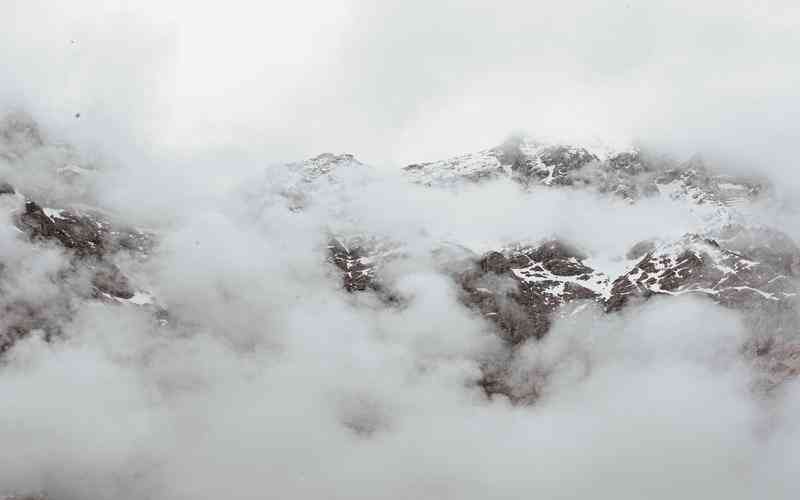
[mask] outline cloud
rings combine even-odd
[[[614,1],[602,4],[505,1],[489,6],[481,2],[302,2],[279,6],[238,1],[205,7],[180,1],[163,3],[141,2],[133,7],[83,0],[51,23],[47,1],[15,6],[15,29],[4,32],[3,62],[11,69],[7,85],[60,129],[89,140],[102,128],[105,141],[114,135],[143,136],[171,149],[236,147],[282,159],[346,150],[377,164],[418,161],[494,145],[512,130],[525,129],[532,133],[574,139],[598,138],[612,142],[649,141],[683,154],[704,150],[750,165],[790,161],[797,103],[793,91],[800,76],[794,69],[792,49],[798,42],[794,25],[800,13],[792,2],[774,2],[756,7],[748,2],[671,3]],[[72,116],[83,109],[80,122]]]
[[[75,300],[53,314],[64,338],[47,344],[39,331],[20,341],[0,365],[0,491],[46,491],[50,498],[391,498],[634,498],[796,496],[798,382],[768,402],[749,389],[755,375],[736,350],[751,334],[738,314],[701,300],[656,300],[608,317],[591,308],[556,323],[547,338],[514,352],[515,374],[523,383],[535,377],[544,397],[530,408],[486,398],[476,383],[482,362],[506,352],[489,324],[459,303],[455,286],[430,253],[446,242],[482,250],[513,241],[562,237],[598,258],[619,259],[637,240],[683,234],[698,227],[697,217],[679,205],[649,200],[632,207],[587,193],[545,190],[528,193],[505,181],[452,192],[406,185],[396,172],[398,164],[493,146],[514,129],[572,140],[638,141],[681,157],[701,150],[730,169],[753,168],[792,188],[796,66],[793,62],[798,11],[789,1],[757,7],[741,2],[672,3],[500,2],[294,2],[290,5],[234,1],[208,7],[179,1],[128,6],[86,0],[65,9],[50,2],[13,3],[14,23],[0,34],[3,108],[28,113],[38,122],[45,142],[12,161],[0,156],[0,171],[25,192],[56,203],[88,202],[159,234],[159,245],[146,263],[121,262],[136,283],[146,285],[170,311],[170,325],[162,326],[146,311]],[[383,276],[403,298],[403,306],[389,307],[369,295],[346,295],[325,256],[328,230],[380,236],[403,245]],[[64,296],[52,278],[67,263],[60,251],[20,241],[6,216],[0,230],[4,302],[16,297],[43,302]],[[308,184],[304,211],[288,210],[284,186],[301,181],[280,162],[328,150],[351,152],[375,165]],[[757,215],[797,237],[799,225],[786,206],[769,206]],[[71,161],[94,170],[86,184],[67,186],[53,171]],[[3,198],[4,213],[18,207]]]

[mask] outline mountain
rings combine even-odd
[[[1,197],[15,198],[20,207],[13,214],[12,219],[18,231],[31,241],[44,245],[56,245],[66,250],[71,257],[68,266],[59,270],[57,283],[60,293],[41,302],[32,297],[27,300],[3,300],[2,311],[4,331],[0,332],[0,352],[9,349],[17,339],[33,330],[43,330],[47,338],[60,335],[59,322],[52,319],[53,312],[70,315],[73,300],[94,300],[138,306],[151,306],[154,298],[146,292],[135,288],[113,260],[116,255],[123,252],[138,258],[146,258],[154,243],[154,236],[138,229],[116,225],[100,212],[71,209],[57,209],[42,207],[35,202],[24,198],[7,185]],[[0,278],[4,264],[0,263]]]
[[[654,296],[671,297],[690,294],[704,297],[726,307],[744,312],[750,325],[771,321],[771,334],[757,342],[770,347],[743,349],[765,372],[765,388],[772,389],[781,381],[800,372],[800,343],[784,340],[784,336],[792,337],[797,328],[797,279],[800,272],[800,247],[778,229],[745,222],[741,209],[770,195],[770,186],[761,179],[716,173],[697,158],[684,163],[655,158],[635,149],[622,151],[543,143],[516,136],[495,148],[438,161],[408,165],[403,169],[409,181],[434,189],[450,189],[508,178],[525,189],[554,189],[587,190],[627,202],[634,211],[641,200],[659,198],[687,205],[701,223],[701,231],[678,237],[639,242],[626,253],[626,267],[619,275],[607,275],[592,266],[588,255],[566,241],[555,239],[537,242],[523,242],[486,252],[473,254],[458,272],[449,271],[461,291],[461,301],[496,325],[498,335],[512,348],[530,339],[545,336],[556,318],[575,312],[572,304],[594,303],[609,315]],[[357,243],[346,246],[330,245],[330,258],[343,272],[344,288],[354,294],[372,290],[380,280],[380,253]],[[481,384],[488,394],[501,393],[520,403],[535,400],[535,389],[512,384],[505,366],[488,366]]]
[[[490,323],[507,346],[507,361],[520,344],[546,336],[554,321],[590,305],[611,315],[651,298],[693,294],[745,313],[753,325],[767,317],[781,326],[746,351],[770,375],[769,388],[800,370],[800,348],[780,336],[796,327],[797,278],[800,271],[800,248],[780,230],[745,222],[740,210],[754,201],[770,196],[770,186],[761,180],[719,174],[698,159],[682,163],[655,157],[634,148],[625,151],[548,143],[515,136],[495,148],[437,161],[407,165],[399,181],[435,189],[451,190],[507,178],[532,196],[540,189],[585,190],[626,203],[631,211],[643,200],[658,198],[690,206],[704,226],[700,232],[639,242],[624,255],[620,272],[614,275],[593,267],[595,261],[583,250],[557,236],[543,241],[520,241],[487,251],[459,243],[457,253],[450,242],[441,242],[433,251],[443,273],[451,278],[463,304]],[[0,349],[6,350],[31,330],[43,330],[49,339],[59,336],[58,324],[51,321],[53,309],[68,315],[74,300],[98,300],[130,307],[146,307],[164,324],[170,315],[151,294],[130,282],[116,262],[120,255],[144,261],[158,244],[159,235],[116,223],[100,210],[77,206],[48,207],[18,191],[11,183],[0,179],[0,199],[6,199],[20,237],[38,245],[57,245],[70,255],[69,266],[59,271],[59,295],[47,300],[3,301],[4,331],[0,332]],[[339,234],[333,228],[328,235],[327,259],[338,274],[345,293],[374,295],[388,307],[402,307],[405,299],[382,274],[385,265],[405,259],[404,243],[373,234]],[[324,154],[304,161],[283,165],[270,171],[289,212],[308,210],[323,195],[344,194],[369,176],[372,168],[348,154]],[[5,160],[13,165],[29,150],[46,146],[33,126],[18,120],[7,126],[3,135]],[[518,402],[534,402],[536,390],[511,384],[503,363],[486,363],[481,385],[488,394],[503,393]],[[81,168],[69,168],[70,177],[85,175]]]
[[[84,301],[100,301],[125,306],[150,308],[163,320],[166,312],[156,306],[153,296],[133,284],[116,263],[121,256],[139,260],[146,259],[156,243],[157,236],[146,231],[115,222],[112,216],[98,209],[80,205],[52,207],[22,193],[8,180],[0,177],[0,211],[19,238],[43,250],[54,249],[65,252],[68,257],[66,264],[56,269],[48,284],[52,288],[51,293],[16,293],[26,284],[13,281],[19,276],[11,276],[6,262],[0,263],[0,353],[9,350],[17,340],[33,331],[42,331],[46,340],[60,337],[63,319],[74,315],[77,303]],[[54,157],[71,161],[75,155],[66,146],[47,143],[34,122],[24,116],[11,115],[0,128],[0,154],[10,177],[27,172],[32,158],[39,160]],[[44,166],[53,167],[56,181],[66,184],[89,172],[72,163],[51,165],[47,161]]]
[[[609,148],[557,144],[516,136],[496,147],[443,160],[409,165],[388,176],[350,154],[324,154],[297,162],[266,167],[263,177],[232,193],[234,209],[228,213],[237,231],[259,231],[269,224],[269,242],[300,258],[285,258],[293,269],[274,280],[269,274],[284,265],[279,252],[273,255],[263,239],[244,239],[243,259],[247,261],[159,296],[157,285],[142,279],[140,266],[162,264],[159,252],[175,237],[170,226],[147,230],[93,204],[81,188],[95,176],[95,168],[67,146],[49,143],[33,123],[19,117],[0,125],[0,240],[5,246],[0,261],[0,364],[14,365],[15,353],[26,353],[23,338],[35,336],[53,344],[69,340],[70,324],[89,306],[102,305],[102,310],[135,312],[136,320],[150,320],[145,333],[154,333],[141,361],[147,364],[165,339],[175,340],[166,353],[168,365],[181,348],[198,349],[184,342],[194,331],[180,326],[197,323],[198,307],[210,308],[211,328],[241,330],[271,314],[309,331],[304,348],[320,350],[323,365],[331,349],[352,349],[330,333],[354,331],[352,342],[364,342],[366,348],[352,355],[368,358],[352,372],[359,388],[372,386],[371,374],[360,370],[401,357],[423,372],[437,369],[438,358],[416,357],[395,344],[379,324],[427,301],[434,302],[408,318],[429,322],[432,335],[442,334],[445,354],[470,368],[457,382],[474,401],[542,407],[558,385],[559,369],[531,357],[531,348],[545,350],[564,339],[562,325],[609,325],[613,330],[650,304],[667,304],[688,296],[735,311],[748,335],[734,338],[726,349],[750,367],[749,390],[771,402],[800,374],[798,283],[800,276],[800,246],[778,227],[769,227],[750,215],[756,205],[773,199],[773,188],[762,179],[724,174],[699,158],[679,162],[634,148],[618,151]],[[582,201],[592,199],[615,208],[606,215],[633,214],[652,225],[653,237],[625,240],[608,256],[582,244],[601,234],[579,235],[558,229],[536,240],[521,234],[528,222],[584,216]],[[336,402],[341,424],[359,441],[391,429],[393,408],[368,391]],[[442,204],[457,204],[457,216],[443,222],[468,225],[491,209],[490,223],[513,217],[520,237],[498,241],[471,230],[464,233],[425,223]],[[436,321],[442,304],[458,311],[490,346],[469,354],[469,363],[446,350],[452,336]],[[313,317],[282,316],[263,295],[301,302],[303,316],[334,304],[338,313],[324,317],[344,322],[330,329]],[[675,230],[648,207],[678,207],[692,221],[690,230]],[[174,244],[168,249],[193,262],[191,277],[219,255]],[[524,205],[527,199],[560,195],[568,214],[553,214],[550,205]],[[183,391],[207,380],[180,374],[164,391]],[[262,368],[251,365],[252,341],[243,335],[244,356],[232,358],[250,374]],[[9,500],[45,500],[35,489],[13,493],[0,487],[0,497]],[[498,201],[499,209],[454,202],[477,192],[491,194],[480,202]],[[182,304],[180,293],[194,293],[191,287],[220,288],[211,294],[198,289],[199,306]],[[447,298],[438,303],[418,292],[443,286]],[[214,226],[200,217],[199,234],[217,239]],[[359,339],[359,322],[372,322],[377,334]],[[129,367],[125,338],[113,351]],[[369,342],[384,344],[389,355],[372,356]],[[253,309],[260,312],[238,323],[235,314]],[[256,271],[259,286],[243,290]],[[230,270],[241,274],[228,283],[223,275]],[[400,371],[397,384],[408,384],[408,373]],[[496,198],[513,192],[513,204]],[[403,279],[420,277],[410,289]],[[417,334],[400,326],[400,336]],[[217,314],[229,305],[234,314]],[[218,309],[215,302],[231,300]]]
[[[698,158],[681,165],[647,154],[635,148],[617,151],[607,147],[590,147],[542,143],[526,137],[513,137],[495,148],[438,161],[408,165],[404,169],[408,177],[414,182],[429,186],[442,187],[501,178],[508,178],[525,186],[569,187],[591,189],[633,201],[644,197],[662,195],[674,199],[686,199],[694,203],[721,206],[731,206],[755,199],[769,187],[757,179],[714,174]]]

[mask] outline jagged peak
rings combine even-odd
[[[299,162],[294,162],[287,165],[290,169],[299,172],[307,180],[312,180],[323,176],[327,176],[337,170],[344,168],[348,169],[354,167],[362,168],[367,166],[358,160],[354,155],[347,153],[337,154],[326,152]]]
[[[532,154],[542,151],[558,149],[575,152],[584,151],[603,162],[620,155],[636,155],[640,152],[639,148],[630,144],[614,143],[598,139],[584,140],[569,140],[539,135],[533,135],[525,132],[515,131],[510,134],[497,146],[490,149],[499,152],[517,150]]]

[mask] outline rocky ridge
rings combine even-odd
[[[737,207],[766,194],[770,187],[752,180],[718,175],[696,160],[681,165],[652,159],[638,150],[612,151],[543,143],[516,137],[495,148],[442,161],[410,165],[403,169],[408,181],[437,189],[507,178],[527,189],[588,189],[635,204],[640,199],[659,196],[698,207],[709,216],[707,231],[668,241],[642,241],[629,250],[624,271],[613,277],[593,268],[587,254],[558,238],[537,242],[523,242],[477,254],[467,249],[457,263],[450,262],[442,269],[455,281],[463,304],[488,320],[512,351],[528,340],[544,337],[555,319],[589,303],[610,314],[653,296],[700,295],[727,307],[759,314],[767,312],[793,318],[797,293],[795,282],[800,270],[800,250],[790,238],[775,229],[742,225],[736,216]],[[1,183],[0,196],[18,199],[13,221],[23,237],[35,244],[56,245],[70,256],[68,269],[63,270],[64,296],[157,308],[155,298],[132,285],[113,260],[121,252],[145,259],[158,239],[147,232],[119,225],[98,211],[73,208],[48,208],[16,192],[9,183]],[[350,293],[375,293],[387,304],[401,306],[404,299],[380,276],[383,263],[403,257],[402,242],[389,242],[375,236],[330,234],[326,258],[339,273],[343,289]],[[279,191],[290,211],[302,211],[314,202],[316,192],[338,192],[369,168],[350,155],[325,154],[283,167],[288,174]],[[5,303],[1,349],[8,349],[17,338],[35,329],[48,330],[47,309],[70,310],[67,298],[62,305]],[[772,375],[770,380],[780,380],[800,370],[794,342],[771,337],[749,351]],[[501,365],[487,368],[481,385],[488,394],[503,393],[515,401],[532,401],[536,392],[510,385]],[[17,124],[7,140],[23,141],[30,148],[42,143],[40,135]],[[6,160],[14,162],[25,148],[6,148]],[[68,277],[89,274],[88,285],[79,286]]]
[[[700,295],[729,308],[745,311],[755,324],[765,317],[781,317],[775,336],[758,341],[773,348],[744,349],[766,375],[768,389],[776,386],[779,381],[800,372],[800,343],[781,337],[785,332],[791,340],[800,324],[796,316],[797,281],[800,264],[800,247],[777,229],[741,223],[737,208],[765,196],[770,186],[756,180],[716,174],[697,159],[682,164],[650,159],[639,151],[599,152],[580,147],[543,144],[517,137],[496,148],[441,161],[409,165],[404,170],[410,181],[432,188],[449,188],[507,178],[527,188],[592,189],[600,194],[621,198],[632,204],[645,197],[659,197],[687,204],[696,209],[706,227],[702,233],[692,233],[666,241],[643,241],[633,246],[626,256],[629,261],[620,275],[608,276],[590,266],[586,255],[566,242],[555,239],[532,244],[524,242],[473,256],[466,268],[451,274],[461,291],[462,302],[495,325],[500,336],[513,348],[528,340],[544,337],[555,319],[576,309],[564,306],[593,303],[609,314],[654,296]],[[344,288],[351,292],[369,291],[371,282],[380,279],[379,260],[371,259],[369,251],[354,244],[347,250],[358,258],[343,276]],[[480,384],[488,394],[501,393],[518,402],[535,400],[536,389],[512,384],[503,364],[488,367]],[[337,262],[337,251],[331,250],[331,260]]]
[[[49,297],[21,297],[8,287],[5,264],[0,261],[0,353],[8,350],[16,340],[34,331],[43,332],[45,340],[60,336],[60,324],[75,313],[75,300],[97,300],[115,304],[156,308],[154,298],[148,293],[136,287],[116,263],[117,257],[124,255],[136,259],[145,260],[155,245],[155,236],[143,230],[114,222],[113,218],[97,210],[79,206],[49,207],[21,193],[11,183],[0,178],[0,201],[8,221],[14,226],[20,237],[35,246],[57,249],[64,254],[64,263],[50,279],[59,292]],[[48,145],[33,122],[22,116],[6,117],[0,132],[0,157],[12,171],[27,157],[56,146]],[[67,182],[85,174],[84,169],[68,164],[57,169],[55,173]]]
[[[715,174],[698,158],[682,164],[676,164],[668,159],[652,156],[634,148],[619,151],[603,147],[587,147],[546,143],[517,135],[494,148],[438,161],[408,165],[403,169],[411,181],[431,187],[446,187],[503,178],[507,178],[524,186],[591,188],[601,193],[614,195],[632,202],[647,196],[664,195],[674,199],[687,198],[695,203],[728,206],[744,203],[761,195],[768,187],[762,180]]]

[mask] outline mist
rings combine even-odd
[[[757,336],[741,313],[699,297],[660,297],[609,315],[590,302],[557,320],[545,338],[529,340],[513,351],[513,380],[540,388],[536,403],[520,406],[499,395],[489,398],[478,385],[484,362],[510,354],[488,320],[465,306],[435,252],[465,248],[472,256],[505,245],[561,238],[614,269],[635,242],[696,232],[704,214],[659,198],[630,204],[588,191],[522,188],[508,179],[454,189],[431,189],[405,181],[400,166],[493,147],[515,130],[562,142],[637,145],[680,160],[699,153],[721,171],[768,177],[777,197],[747,213],[756,222],[773,225],[800,242],[800,220],[795,206],[800,67],[795,63],[800,9],[792,2],[546,2],[309,1],[200,5],[190,2],[72,2],[0,0],[6,19],[0,32],[0,112],[36,124],[38,138],[2,136],[0,180],[48,206],[91,206],[156,235],[158,242],[146,260],[116,260],[135,285],[152,293],[171,318],[162,323],[147,309],[77,299],[90,278],[78,272],[63,283],[55,278],[71,260],[64,248],[22,240],[11,219],[22,203],[19,197],[0,196],[0,299],[46,305],[61,334],[55,342],[39,330],[19,340],[0,360],[0,496],[38,492],[51,500],[88,499],[422,498],[797,498],[800,457],[800,386],[794,378],[767,396],[754,388],[761,373],[740,351]],[[326,254],[330,234],[375,236],[398,246],[380,274],[403,303],[389,306],[373,294],[347,294]],[[350,153],[364,163],[325,179],[305,180],[285,164],[325,152]],[[55,174],[67,164],[86,172],[69,183]],[[294,210],[291,188],[303,184],[303,210]]]

